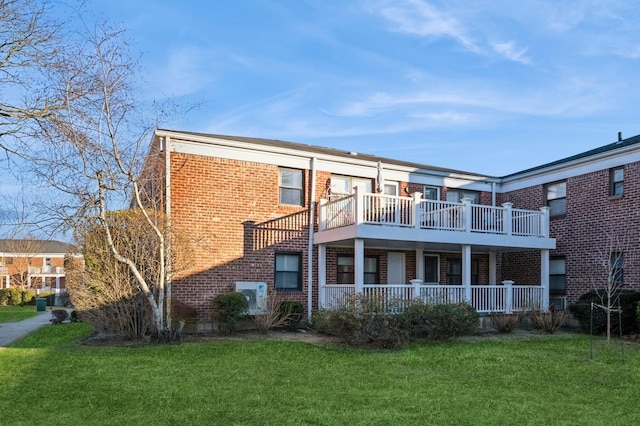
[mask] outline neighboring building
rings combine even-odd
[[[624,140],[597,149],[501,178],[327,148],[273,140],[159,130],[154,135],[146,169],[151,187],[176,229],[189,232],[196,256],[190,269],[174,276],[172,297],[197,309],[202,323],[208,323],[211,300],[216,294],[256,285],[284,299],[301,301],[308,311],[332,306],[355,292],[376,295],[386,300],[414,298],[448,302],[469,301],[480,313],[567,304],[595,285],[597,249],[611,232],[624,231],[637,242],[640,220],[637,197],[640,180],[640,136]],[[628,248],[619,272],[628,288],[640,289],[640,260],[634,246]]]
[[[74,246],[60,241],[32,239],[0,239],[0,288],[16,287],[23,284],[39,293],[45,291],[55,292],[57,300],[66,293],[64,259],[66,254],[76,252]]]

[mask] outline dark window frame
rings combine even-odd
[[[305,185],[305,177],[304,170],[300,169],[288,168],[284,167],[280,167],[278,173],[278,178],[279,198],[278,202],[282,205],[301,206],[305,206],[305,193],[304,189]],[[284,185],[282,181],[283,172],[294,172],[299,173],[300,177],[300,186],[294,186]],[[284,193],[294,193],[294,192],[299,194],[299,203],[294,203],[284,202],[283,198]]]
[[[563,181],[558,181],[546,184],[544,187],[545,195],[545,203],[550,209],[550,216],[561,216],[567,214],[567,181],[565,180]],[[549,198],[549,189],[558,185],[564,185],[564,197]]]
[[[425,270],[424,271],[424,278],[425,278],[424,282],[429,283],[439,283],[440,281],[440,256],[436,254],[425,254],[424,257],[425,258],[424,265]],[[434,271],[436,275],[436,280],[432,280],[428,279],[427,274],[427,258],[435,259],[435,269]]]
[[[622,196],[624,192],[624,168],[622,165],[621,167],[617,167],[610,169],[609,180],[609,196]],[[621,176],[616,176],[616,172],[621,172]]]
[[[354,264],[355,262],[354,255],[339,253],[336,258],[336,284],[351,284],[355,283],[355,276],[354,271],[341,271],[340,258],[347,258],[354,259]],[[364,256],[364,259],[373,259],[376,268],[376,272],[370,272],[364,271],[364,284],[380,284],[380,261],[379,256]],[[351,276],[351,281],[342,278]]]
[[[274,284],[276,291],[302,291],[302,259],[303,257],[302,252],[284,251],[275,252],[274,259]],[[278,256],[293,256],[297,257],[297,271],[289,270],[278,270]],[[296,287],[285,287],[283,283],[279,278],[283,276],[283,274],[290,274],[293,273],[298,274],[295,280],[296,284]]]
[[[447,258],[446,263],[446,285],[462,285],[462,269],[463,267],[461,258]],[[479,260],[472,258],[471,265],[471,283],[472,285],[476,284],[477,285],[479,281]],[[460,270],[460,274],[450,274],[450,265],[454,264],[459,264]],[[459,277],[455,283],[451,278],[454,277]]]
[[[610,253],[610,262],[609,264],[610,268],[609,272],[610,274],[611,284],[620,285],[624,284],[624,253],[620,251],[615,251]]]
[[[553,295],[562,296],[566,295],[566,258],[563,256],[558,256],[550,258],[550,263],[556,261],[560,261],[560,260],[564,262],[564,273],[560,274],[561,273],[551,273],[551,266],[550,264],[549,283],[549,293]],[[554,285],[561,282],[563,288],[552,288],[558,286]]]

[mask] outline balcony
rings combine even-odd
[[[65,268],[63,267],[42,266],[38,267],[30,266],[28,269],[29,274],[34,275],[65,275]]]
[[[396,240],[485,245],[499,247],[515,247],[537,249],[555,249],[555,240],[549,237],[549,214],[547,206],[537,210],[526,210],[514,208],[511,203],[505,203],[501,206],[492,206],[472,204],[464,198],[461,202],[453,202],[421,199],[421,194],[417,193],[410,197],[394,196],[361,192],[357,190],[354,194],[330,201],[321,200],[319,212],[319,230],[315,238],[316,243],[326,243],[354,238],[368,238],[386,240]]]

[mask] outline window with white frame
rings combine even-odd
[[[303,176],[302,170],[292,169],[280,168],[279,173],[279,204],[295,205],[300,206],[304,205]]]
[[[622,196],[624,189],[624,167],[618,167],[616,168],[610,169],[610,196]]]
[[[548,184],[545,188],[546,200],[546,204],[550,209],[550,215],[554,216],[566,214],[567,209],[566,196],[566,181]]]
[[[371,179],[335,175],[331,177],[331,194],[330,198],[337,198],[346,195],[352,194],[354,191],[353,187],[359,187],[367,193],[372,193],[373,189],[373,183]]]
[[[439,200],[440,198],[439,194],[440,190],[438,187],[430,186],[424,186],[423,189],[423,199],[428,200]]]
[[[472,204],[479,204],[479,192],[477,191],[456,189],[447,189],[446,196],[446,201],[453,202],[461,202],[462,199],[469,199]]]

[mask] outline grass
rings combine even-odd
[[[38,313],[36,310],[36,306],[28,305],[23,306],[0,306],[0,323],[7,322],[11,322],[18,321],[36,316]]]
[[[397,351],[369,351],[274,340],[229,340],[168,346],[124,347],[87,347],[72,343],[89,332],[87,324],[75,323],[55,326],[48,325],[0,353],[0,400],[5,401],[1,419],[2,424],[49,424],[53,419],[60,424],[99,424],[174,425],[180,424],[267,425],[309,424],[317,425],[528,424],[532,425],[561,424],[599,425],[634,424],[640,421],[637,398],[640,387],[640,345],[628,344],[622,358],[619,345],[607,345],[597,338],[590,357],[591,338],[581,335],[570,335],[498,340],[477,340],[416,344]]]

